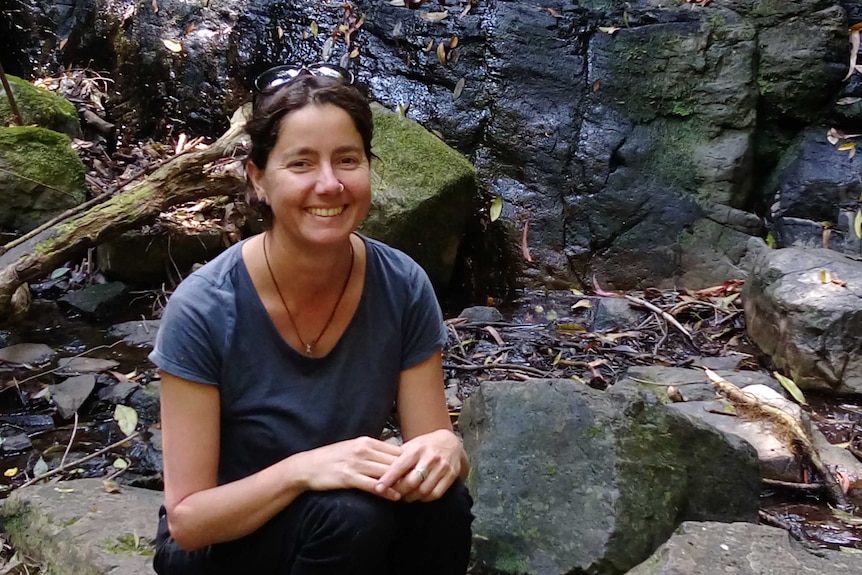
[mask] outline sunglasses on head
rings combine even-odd
[[[274,89],[289,83],[298,77],[304,74],[338,80],[346,84],[352,84],[354,80],[354,74],[346,69],[336,65],[325,63],[316,63],[308,65],[282,65],[271,68],[260,74],[254,81],[255,88],[260,92]]]

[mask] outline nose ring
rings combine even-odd
[[[343,184],[341,183],[339,183],[340,189],[339,187],[339,192],[343,192],[345,188]]]

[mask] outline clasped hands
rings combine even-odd
[[[343,441],[296,455],[309,459],[302,464],[308,471],[305,488],[312,490],[324,490],[357,488],[394,501],[432,501],[440,498],[462,472],[463,448],[459,439],[452,431],[442,429],[415,437],[399,446],[368,437],[364,437]]]

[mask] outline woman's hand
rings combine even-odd
[[[368,437],[358,437],[293,455],[294,462],[303,472],[303,487],[308,490],[320,491],[355,488],[372,493],[393,501],[400,499],[403,495],[391,487],[378,489],[379,479],[386,473],[402,454],[404,448]]]
[[[409,502],[416,501],[429,502],[440,498],[463,472],[462,466],[466,458],[460,439],[451,431],[446,429],[440,429],[413,438],[402,445],[402,453],[389,467],[376,483],[375,493],[383,496],[394,489],[399,493],[402,499]]]

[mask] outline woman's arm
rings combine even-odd
[[[376,487],[378,494],[394,486],[407,501],[421,500],[430,501],[441,497],[457,477],[465,478],[469,469],[467,457],[460,440],[453,432],[444,393],[442,355],[436,351],[431,357],[417,365],[402,372],[399,380],[398,403],[398,412],[404,444],[402,454],[380,479]]]
[[[243,479],[222,485],[217,482],[220,436],[220,395],[216,387],[190,381],[162,372],[161,407],[165,494],[169,531],[182,549],[193,550],[211,544],[236,539],[254,531],[279,512],[305,490],[324,490],[344,488],[358,488],[395,500],[401,496],[393,489],[375,490],[377,480],[401,454],[401,448],[375,439],[363,437],[296,454]]]

